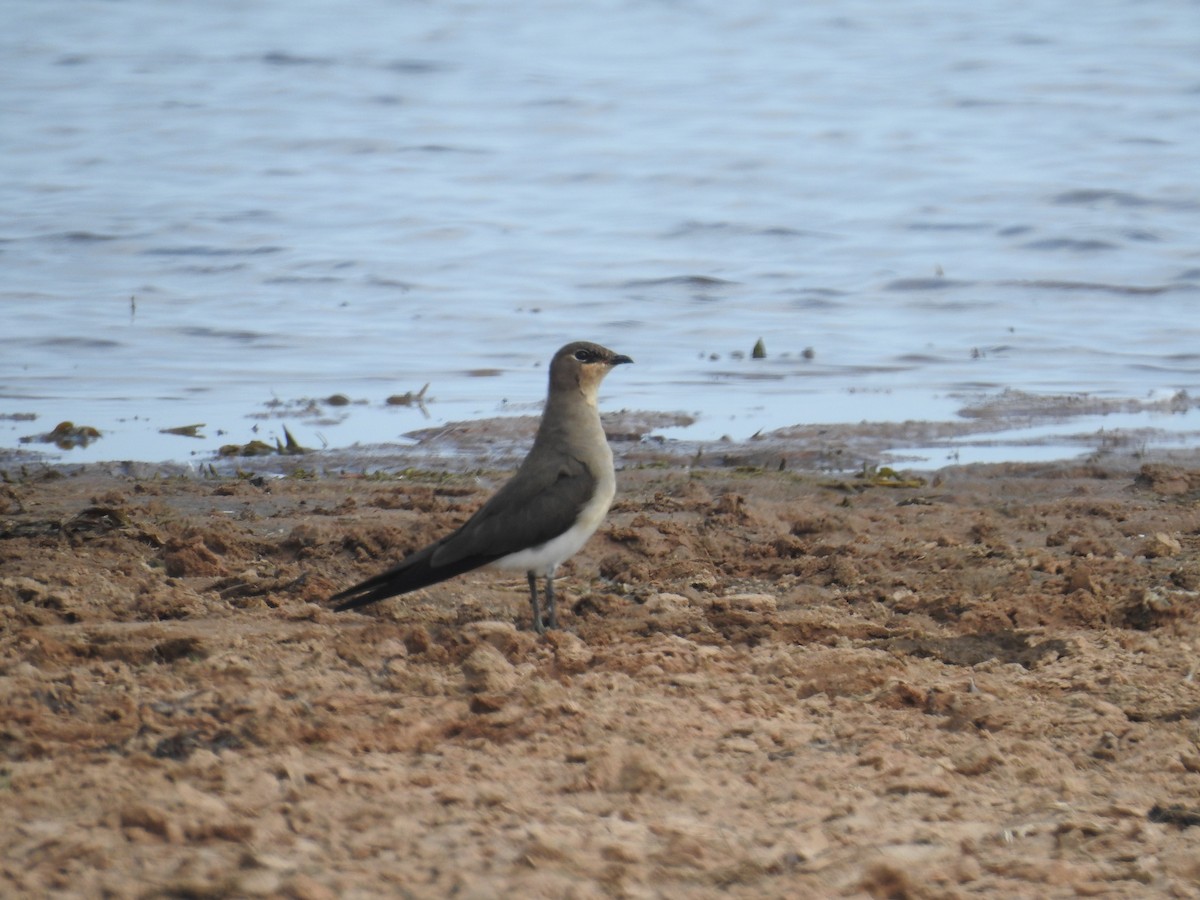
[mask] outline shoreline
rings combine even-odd
[[[684,413],[619,410],[601,416],[619,464],[673,463],[683,461],[742,460],[732,464],[763,465],[845,472],[872,466],[905,467],[927,472],[958,463],[1038,463],[1128,460],[1188,460],[1200,452],[1200,423],[1190,432],[1179,425],[1198,404],[1182,390],[1171,397],[1152,401],[1117,401],[1071,395],[1041,397],[1008,390],[990,401],[962,407],[958,419],[943,421],[914,420],[794,425],[736,440],[727,437],[711,440],[688,439],[686,432],[693,419]],[[103,436],[93,439],[96,450],[78,462],[67,449],[55,456],[32,442],[0,450],[0,470],[19,466],[126,465],[138,470],[229,472],[243,466],[282,472],[305,466],[324,469],[380,467],[468,469],[514,467],[526,453],[539,419],[535,414],[459,420],[404,433],[403,440],[320,449],[297,446],[295,456],[275,450],[291,450],[294,439],[285,417],[278,420],[280,431],[251,435],[252,440],[188,458],[159,460],[95,458],[104,449]],[[1171,429],[1121,424],[1141,416],[1171,416]]]

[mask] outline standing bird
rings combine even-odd
[[[600,421],[596,398],[602,380],[615,366],[633,362],[630,358],[591,342],[573,342],[559,349],[550,363],[548,398],[532,448],[512,478],[455,532],[412,554],[393,568],[330,597],[339,612],[423,588],[485,565],[527,572],[535,631],[558,627],[553,581],[557,566],[578,551],[599,526],[616,494],[613,457]],[[545,576],[545,620],[540,609],[536,576]]]

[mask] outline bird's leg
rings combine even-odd
[[[558,629],[558,624],[556,604],[556,599],[554,589],[554,573],[555,569],[551,567],[546,576],[545,603],[547,611],[547,627],[554,629]]]
[[[532,571],[527,571],[527,577],[530,593],[530,598],[532,610],[532,621],[534,630],[539,634],[544,634],[544,626],[542,620],[538,599],[536,574]]]

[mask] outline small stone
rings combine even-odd
[[[753,754],[759,752],[759,748],[756,742],[748,738],[742,737],[728,738],[723,741],[721,745],[724,750],[729,752],[745,754]]]
[[[628,864],[636,864],[645,860],[645,849],[631,843],[609,843],[601,847],[600,852],[601,858],[607,861]]]
[[[489,693],[483,692],[474,694],[471,698],[469,708],[471,712],[480,715],[488,715],[496,713],[503,709],[510,698],[509,693]]]
[[[987,746],[970,750],[953,757],[951,761],[954,771],[960,774],[968,776],[976,776],[984,774],[996,767],[1003,764],[1003,756]]]
[[[727,609],[733,609],[763,613],[774,613],[777,609],[777,600],[773,595],[762,593],[744,593],[740,594],[727,595],[714,602],[719,604]]]
[[[487,693],[494,694],[507,692],[515,686],[517,679],[516,670],[501,653],[489,643],[481,643],[460,665],[465,678],[467,690],[473,693]]]
[[[464,636],[473,641],[485,642],[493,647],[502,654],[514,652],[519,648],[521,641],[521,636],[512,622],[493,620],[479,620],[466,624],[463,629]]]
[[[1099,594],[1099,589],[1092,576],[1090,569],[1086,566],[1081,565],[1074,568],[1067,577],[1066,592],[1069,594],[1081,590],[1091,594],[1094,596]]]
[[[282,895],[296,900],[337,900],[337,893],[314,880],[309,876],[301,874],[291,877],[283,886]]]
[[[1148,558],[1168,558],[1178,555],[1182,550],[1182,546],[1179,540],[1164,532],[1159,532],[1154,535],[1143,544],[1141,551],[1142,555]]]
[[[903,777],[887,787],[885,793],[891,795],[926,794],[935,797],[948,797],[952,791],[951,786],[943,779],[934,777],[916,776]]]
[[[230,814],[229,806],[222,800],[212,795],[199,790],[184,782],[176,784],[176,797],[193,811],[205,817],[212,819],[228,818]]]
[[[654,615],[659,615],[673,613],[687,608],[690,604],[688,598],[679,594],[666,592],[662,592],[654,594],[647,598],[643,606],[647,613]]]
[[[966,883],[978,880],[983,874],[982,866],[978,859],[972,855],[964,855],[957,860],[955,867],[955,877],[959,883]]]
[[[121,811],[119,818],[121,828],[137,828],[160,837],[167,838],[170,826],[170,820],[165,810],[143,804],[127,807]]]
[[[169,542],[163,556],[164,570],[169,577],[214,577],[228,574],[222,564],[220,558],[199,539],[188,541],[176,539]]]
[[[554,648],[555,661],[562,672],[577,673],[586,670],[592,661],[594,656],[592,651],[583,640],[572,634],[565,632],[552,632],[547,635]]]
[[[666,771],[646,752],[639,749],[631,749],[622,759],[610,785],[610,789],[616,792],[633,794],[657,792],[663,789],[667,782]]]
[[[810,863],[830,849],[830,841],[824,830],[819,827],[813,827],[793,835],[791,840],[792,852],[796,861],[803,863]]]
[[[281,880],[278,873],[269,869],[255,869],[242,875],[238,879],[239,892],[246,896],[257,897],[278,896]]]

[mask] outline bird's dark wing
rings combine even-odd
[[[460,529],[440,543],[433,556],[434,565],[450,566],[464,560],[481,557],[490,562],[516,552],[543,544],[570,529],[595,490],[596,478],[584,462],[564,454],[541,454],[528,460],[526,465]]]
[[[338,611],[348,610],[425,587],[488,564],[517,551],[540,545],[569,529],[594,490],[596,479],[586,465],[572,457],[564,455],[556,458],[541,454],[531,456],[508,483],[455,532],[411,555],[396,566],[332,596],[330,600]]]

